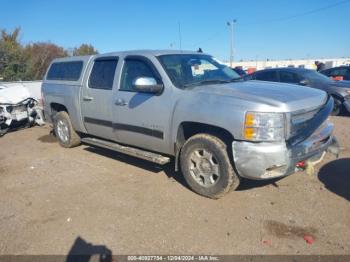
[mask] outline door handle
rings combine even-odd
[[[119,98],[117,100],[116,98],[115,105],[120,106],[125,106],[129,104],[123,99]]]
[[[93,97],[88,96],[84,96],[83,99],[85,101],[92,101],[93,99]]]

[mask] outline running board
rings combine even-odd
[[[81,139],[82,142],[91,145],[108,149],[118,152],[122,153],[139,158],[152,162],[162,165],[166,164],[170,162],[170,158],[165,156],[147,151],[140,149],[132,147],[120,145],[120,144],[100,139],[96,138],[94,138],[86,137]]]

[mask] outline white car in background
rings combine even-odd
[[[44,123],[41,102],[39,97],[31,92],[31,89],[22,83],[1,83],[0,86],[0,136],[3,136],[10,128],[22,126],[31,126],[35,124],[43,125]],[[40,89],[41,82],[39,87]]]

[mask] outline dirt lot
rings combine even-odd
[[[68,254],[71,249],[75,252],[108,248],[114,255],[127,254],[350,254],[350,117],[337,117],[332,119],[336,125],[336,134],[344,148],[338,161],[328,156],[319,166],[320,170],[317,176],[309,176],[303,171],[273,183],[244,181],[238,190],[217,201],[204,198],[194,193],[187,188],[180,174],[174,173],[171,165],[164,167],[105,150],[82,146],[72,149],[61,148],[49,133],[49,127],[37,127],[9,133],[0,139],[0,254]],[[315,241],[310,245],[302,238],[309,234]]]

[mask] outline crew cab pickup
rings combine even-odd
[[[209,198],[219,198],[229,191],[238,187],[241,177],[252,179],[268,179],[290,175],[298,170],[299,164],[311,159],[319,159],[335,142],[333,135],[333,126],[327,119],[333,108],[333,100],[326,92],[294,85],[256,81],[244,81],[231,69],[210,55],[201,53],[180,51],[139,50],[98,55],[55,59],[48,69],[42,87],[44,102],[44,110],[47,121],[52,122],[59,143],[66,148],[77,146],[82,143],[113,150],[151,161],[163,165],[174,159],[176,170],[180,168],[191,190]]]

